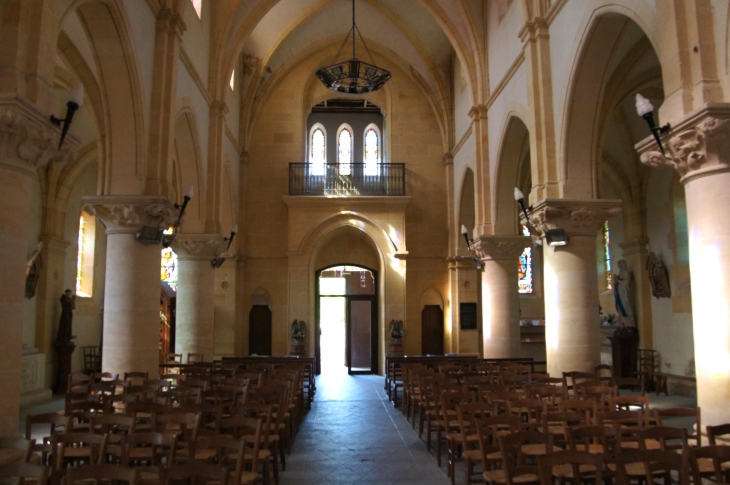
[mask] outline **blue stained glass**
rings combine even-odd
[[[604,222],[604,253],[606,269],[606,288],[610,290],[612,287],[612,266],[611,261],[610,238],[610,231],[608,221]]]

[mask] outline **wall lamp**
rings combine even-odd
[[[524,201],[524,195],[519,188],[515,187],[514,192],[514,197],[516,201],[519,205],[525,217],[525,225],[529,226],[528,210],[531,211],[533,206],[526,207]],[[534,234],[531,235],[534,243],[541,246],[542,245],[542,241],[540,237]]]
[[[566,246],[568,243],[568,237],[567,232],[561,228],[557,228],[545,231],[545,238],[548,245],[553,247],[558,246]]]
[[[474,263],[477,270],[483,269],[484,265],[479,259],[474,256],[471,246],[474,240],[473,239],[469,239],[468,235],[468,231],[465,225],[461,224],[461,232],[465,239],[467,246],[471,254],[471,258]]]
[[[174,226],[173,225],[174,231],[169,234],[165,234],[166,228],[161,228],[153,226],[144,226],[136,235],[136,239],[143,244],[152,245],[162,243],[163,248],[167,248],[172,244],[188,203],[193,198],[194,192],[193,186],[190,186],[184,196],[182,204],[177,204],[173,205],[180,210],[178,218]]]
[[[654,118],[654,107],[648,99],[637,93],[636,98],[636,106],[638,114],[645,119],[657,143],[662,154],[666,155],[659,135],[666,133],[671,129],[671,125],[668,123],[661,127],[657,127]]]
[[[220,268],[226,259],[230,259],[234,257],[232,254],[227,256],[223,255],[216,258],[211,259],[211,266],[214,268]],[[227,252],[229,250],[233,240],[237,232],[238,227],[236,223],[232,229],[229,238],[225,238],[228,242],[228,244],[225,251]]]
[[[83,103],[84,97],[84,88],[83,84],[80,84],[69,93],[67,104],[67,111],[64,119],[60,119],[51,114],[50,120],[54,125],[59,126],[63,123],[62,131],[58,148],[60,150],[66,136],[75,113]]]

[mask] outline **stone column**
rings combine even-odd
[[[536,205],[530,215],[531,225],[543,233],[547,230],[559,228],[566,230],[569,238],[567,245],[550,247],[544,242],[544,262],[543,267],[547,371],[551,376],[560,377],[563,372],[576,371],[593,372],[595,366],[600,364],[599,311],[596,239],[597,233],[607,218],[620,213],[620,200],[583,200],[545,199]]]
[[[84,198],[85,210],[98,218],[106,229],[107,241],[102,362],[102,371],[122,374],[131,371],[148,371],[151,378],[159,374],[160,316],[160,285],[161,244],[144,244],[136,239],[136,234],[144,227],[166,228],[174,224],[180,211],[165,198],[160,196],[97,196]]]
[[[481,276],[483,347],[483,358],[514,358],[520,356],[519,299],[517,265],[519,256],[526,247],[532,246],[531,238],[523,236],[480,236],[469,246],[476,256],[485,265]]]
[[[32,106],[20,100],[14,100],[13,104],[6,104],[0,99],[0,314],[2,321],[0,328],[0,399],[0,435],[17,435],[21,381],[21,355],[24,315],[26,264],[29,254],[28,233],[32,182],[37,178],[37,168],[46,164],[52,156],[58,156],[56,148],[57,141],[48,130],[49,124]]]
[[[730,398],[730,227],[725,219],[730,212],[730,104],[712,103],[690,113],[678,122],[672,121],[672,131],[663,137],[666,155],[659,152],[653,138],[647,138],[636,145],[643,163],[650,166],[671,166],[679,172],[686,196],[689,243],[692,307],[698,404],[702,409],[702,424],[716,425],[730,421],[728,402]]]
[[[183,355],[184,363],[188,353],[202,353],[206,361],[213,359],[214,345],[215,268],[211,265],[211,260],[218,257],[226,248],[227,240],[218,234],[178,234],[175,239],[172,246],[178,257],[179,262],[175,330],[175,352]]]

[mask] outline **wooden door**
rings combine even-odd
[[[249,315],[249,355],[260,355],[271,356],[272,352],[272,315],[268,305],[253,305]]]
[[[439,305],[425,305],[422,311],[422,355],[444,355],[444,332],[443,311]]]

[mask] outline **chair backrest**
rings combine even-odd
[[[195,440],[197,436],[200,424],[201,414],[199,413],[173,412],[156,414],[153,419],[153,427],[155,431],[159,433],[176,434],[179,441],[186,443]]]
[[[572,481],[574,485],[579,485],[583,483],[586,475],[591,477],[591,481],[597,484],[603,483],[604,458],[599,454],[595,454],[584,451],[569,451],[560,451],[550,454],[537,457],[537,464],[541,485],[553,485],[554,481],[553,472],[553,467],[560,465],[570,465],[572,468]]]
[[[175,465],[163,471],[162,477],[164,485],[172,485],[179,481],[185,484],[201,484],[214,483],[218,485],[227,485],[229,478],[229,471],[224,466],[218,465],[198,463],[190,463],[182,465]]]
[[[130,485],[136,485],[139,481],[139,470],[117,465],[90,465],[81,467],[73,467],[66,470],[65,483],[69,485],[88,480],[109,480],[126,482]]]
[[[687,438],[690,440],[694,440],[696,446],[702,446],[701,419],[701,411],[700,407],[678,407],[674,408],[656,409],[654,411],[656,417],[657,425],[661,426],[666,425],[671,425],[672,418],[680,418],[695,417],[695,422],[694,433],[688,432]]]
[[[606,436],[606,427],[602,426],[590,425],[592,426],[581,426],[568,428],[568,442],[571,450],[576,451],[589,451],[592,446],[599,446],[601,450],[605,453],[609,451]]]
[[[159,466],[164,457],[167,466],[171,466],[175,461],[177,445],[177,435],[164,433],[152,432],[130,433],[122,437],[122,454],[121,461],[123,465],[128,466],[135,458],[133,448],[150,448],[151,453],[140,460],[151,462],[152,466]]]
[[[706,428],[708,439],[710,445],[717,445],[717,438],[723,436],[723,440],[727,442],[730,438],[730,436],[725,437],[725,435],[730,435],[730,422],[729,424],[725,424],[713,426],[707,426]]]
[[[686,454],[688,447],[688,441],[686,428],[680,427],[657,426],[643,429],[639,434],[639,444],[642,449],[646,449],[646,440],[656,440],[660,442],[661,449],[665,451],[674,450],[680,450]]]
[[[500,437],[500,448],[502,455],[507,483],[512,484],[516,477],[523,475],[533,475],[537,477],[539,473],[536,465],[531,465],[528,463],[527,456],[533,453],[528,453],[524,447],[528,444],[541,449],[533,454],[551,454],[553,451],[553,434],[534,431],[521,431],[516,433],[507,434]]]
[[[65,460],[66,454],[69,449],[79,448],[88,449],[88,456],[89,464],[101,464],[106,453],[109,435],[101,435],[90,433],[85,433],[70,432],[55,435],[52,440],[54,447],[55,460],[54,470],[62,470],[65,466]]]
[[[32,483],[35,485],[45,485],[48,483],[51,471],[50,467],[23,462],[14,462],[16,463],[11,463],[0,465],[0,478],[5,479],[13,478],[18,479],[18,483],[21,485],[28,482],[24,479],[32,479]]]
[[[204,354],[202,353],[194,353],[190,352],[192,353],[188,353],[187,359],[187,363],[198,363],[204,361]]]
[[[586,424],[595,424],[595,421],[598,410],[598,406],[595,401],[585,400],[570,400],[559,403],[559,411],[564,412],[573,411],[578,412],[584,415]]]
[[[656,450],[633,450],[629,453],[616,454],[616,483],[630,483],[627,474],[626,465],[632,463],[644,463],[646,468],[646,481],[651,484],[655,483],[654,476],[667,473],[672,471],[677,472],[678,482],[679,485],[689,485],[689,453],[679,454],[672,451]]]
[[[690,449],[690,463],[695,484],[702,484],[702,475],[698,460],[711,460],[713,465],[713,470],[711,478],[717,483],[729,483],[727,470],[730,469],[730,446],[724,445],[712,445],[704,447],[699,447]]]

